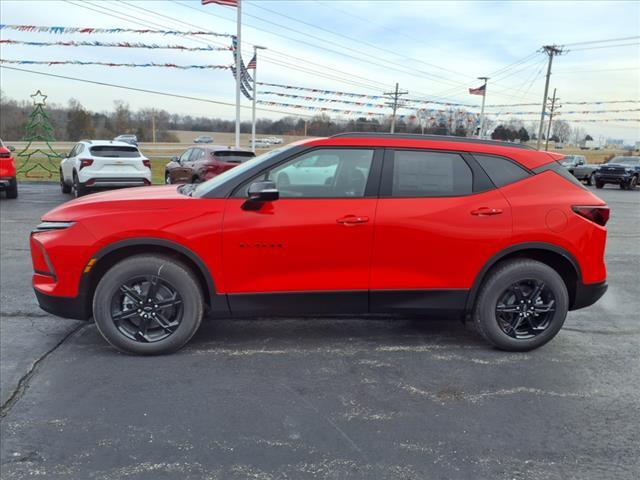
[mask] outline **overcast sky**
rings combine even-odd
[[[481,97],[468,95],[467,88],[481,85],[476,76],[490,76],[487,103],[533,103],[542,101],[547,56],[536,52],[544,44],[564,44],[640,36],[640,3],[635,1],[537,2],[433,2],[411,1],[243,1],[243,51],[248,62],[254,43],[269,48],[260,54],[258,80],[373,95],[392,89],[396,81],[413,96],[479,105]],[[2,0],[1,23],[58,26],[144,28],[181,30],[198,29],[235,34],[235,9],[216,5],[202,6],[199,0],[146,1],[20,1]],[[608,44],[571,45],[568,54],[555,58],[551,83],[562,102],[640,99],[640,48],[637,39],[612,43],[633,45],[594,49]],[[72,96],[91,110],[111,110],[114,100],[125,100],[132,108],[155,107],[178,113],[233,119],[233,107],[148,94],[1,69],[1,88],[7,96],[23,100],[40,87],[54,103],[66,103]],[[229,102],[234,102],[234,82],[230,71],[142,68],[65,66],[17,66],[44,72]],[[231,64],[231,54],[227,51],[192,52],[88,47],[41,47],[2,45],[2,59],[104,61],[122,63],[164,62],[179,64]],[[230,43],[226,38],[203,37],[199,40],[177,36],[114,34],[88,35],[59,35],[1,30],[1,39],[32,41],[95,40],[202,46],[208,41],[219,46]],[[628,123],[579,123],[595,137],[600,135],[633,141],[640,140],[640,124]],[[640,108],[638,102],[615,105],[562,106],[561,111]],[[597,118],[640,118],[639,112],[624,112],[596,115],[563,115],[562,119]],[[508,111],[539,111],[539,106],[487,109],[502,120],[509,118]],[[291,103],[306,103],[300,100],[270,97],[274,100]],[[258,116],[277,117],[282,113],[262,111]],[[243,110],[243,120],[251,118],[249,109]],[[529,123],[536,115],[521,116]],[[331,104],[337,108],[351,108],[345,105]],[[504,72],[499,71],[521,61]]]

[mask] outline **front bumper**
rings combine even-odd
[[[612,183],[616,184],[627,183],[631,181],[632,175],[596,175],[595,177],[596,181],[607,183]]]
[[[40,308],[47,312],[60,317],[81,320],[89,320],[92,315],[91,309],[86,297],[82,295],[75,297],[63,297],[48,295],[34,288],[35,295],[39,304]]]
[[[5,190],[9,188],[14,180],[14,178],[13,177],[9,178],[7,177],[3,177],[5,178],[0,178],[0,190]]]
[[[570,310],[576,310],[590,306],[597,302],[605,293],[608,289],[608,285],[606,281],[598,283],[588,284],[578,283],[575,294],[575,297],[571,306]]]

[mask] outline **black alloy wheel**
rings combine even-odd
[[[500,296],[495,311],[499,327],[506,334],[515,339],[529,339],[538,335],[546,330],[554,317],[556,300],[552,291],[540,280],[530,279],[516,282],[509,286]]]
[[[148,343],[157,342],[165,339],[174,333],[181,323],[183,316],[183,300],[177,290],[167,281],[154,275],[143,275],[128,280],[115,292],[111,300],[111,318],[116,328],[126,337],[137,342]]]

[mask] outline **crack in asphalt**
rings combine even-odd
[[[50,349],[33,362],[30,369],[21,377],[16,387],[6,402],[0,406],[0,418],[3,418],[8,415],[13,407],[22,397],[26,392],[29,387],[31,380],[37,371],[41,363],[64,343],[69,338],[80,330],[89,325],[81,324],[74,328]]]
[[[48,317],[51,315],[45,312],[23,311],[20,310],[12,312],[0,311],[0,317],[16,317],[33,318],[37,318]]]
[[[606,335],[610,335],[614,336],[619,335],[631,335],[640,334],[640,330],[596,330],[579,329],[570,327],[563,327],[562,330],[575,332],[589,334]]]

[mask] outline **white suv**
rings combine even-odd
[[[66,158],[61,161],[60,168],[60,185],[63,193],[72,193],[77,197],[84,195],[92,189],[143,186],[151,184],[151,177],[150,160],[143,156],[136,146],[123,142],[116,141],[84,140],[76,144]]]

